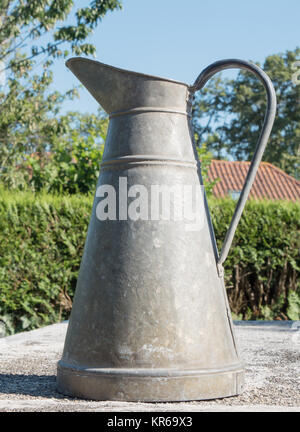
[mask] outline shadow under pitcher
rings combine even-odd
[[[182,401],[220,398],[240,394],[244,384],[244,369],[238,357],[232,321],[225,288],[222,265],[228,255],[229,249],[274,122],[276,107],[275,91],[269,78],[258,66],[246,61],[231,59],[216,62],[204,69],[192,86],[176,81],[124,70],[83,58],[71,58],[66,64],[108,114],[110,120],[99,177],[62,358],[58,363],[57,382],[59,392],[76,397],[98,400],[141,401]],[[255,74],[265,87],[267,95],[267,107],[264,123],[244,186],[220,253],[217,248],[202,181],[201,170],[194,141],[191,120],[191,109],[194,93],[202,88],[215,73],[228,68],[242,68]],[[176,201],[175,185],[178,190],[188,190],[188,186],[202,191],[200,195],[192,192],[190,205],[195,205],[199,216],[196,223],[192,223],[188,212],[183,211],[183,216],[172,219],[155,212],[147,218],[141,209],[152,209],[153,196],[145,196],[145,191],[173,191],[169,196],[172,209],[177,211],[186,197]],[[134,196],[139,202],[134,211],[130,210]]]

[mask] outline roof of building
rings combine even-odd
[[[283,199],[295,201],[300,200],[300,181],[289,175],[280,169],[267,162],[261,162],[250,192],[250,197],[258,199],[266,198],[269,199]],[[251,162],[213,160],[208,171],[209,180],[220,179],[213,188],[214,195],[218,197],[223,197],[229,194],[236,193],[241,191]]]

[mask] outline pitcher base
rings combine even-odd
[[[60,361],[58,365],[57,378],[57,388],[60,393],[70,396],[93,400],[103,400],[137,402],[164,402],[198,400],[203,400],[221,398],[238,395],[242,392],[244,384],[244,371],[241,365],[235,365],[221,369],[184,370],[172,369],[122,369],[80,368],[68,365]]]

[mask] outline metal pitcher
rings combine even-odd
[[[150,401],[181,401],[218,398],[236,395],[242,391],[244,383],[244,369],[238,357],[231,316],[224,284],[222,264],[226,258],[273,124],[276,108],[276,99],[273,86],[267,75],[255,64],[239,60],[223,60],[212,64],[201,73],[192,86],[173,80],[127,71],[83,58],[71,58],[66,64],[111,117],[89,226],[62,358],[58,363],[57,381],[59,391],[68,395],[97,400]],[[262,130],[251,165],[221,252],[218,252],[204,192],[196,209],[202,216],[192,230],[189,217],[173,218],[161,217],[161,210],[152,217],[147,218],[140,208],[129,215],[129,205],[146,191],[163,186],[172,190],[173,185],[203,188],[200,164],[198,160],[191,123],[191,104],[194,93],[202,88],[215,73],[228,68],[242,68],[253,72],[262,82],[267,92],[267,110]],[[116,207],[103,219],[104,203],[112,190],[112,202]],[[176,211],[181,202],[170,192],[170,201]],[[152,208],[149,195],[146,208]],[[192,206],[196,201],[196,194],[192,195]]]

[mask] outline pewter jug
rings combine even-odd
[[[212,64],[201,73],[192,86],[169,79],[127,71],[83,58],[72,58],[66,64],[109,115],[110,120],[98,182],[62,358],[58,364],[58,391],[68,395],[97,400],[150,401],[179,401],[209,399],[237,395],[242,391],[244,383],[244,369],[238,357],[233,325],[225,289],[222,264],[226,258],[273,124],[276,107],[275,93],[270,79],[257,65],[241,60],[224,60]],[[262,130],[250,168],[222,249],[218,252],[206,199],[191,124],[191,103],[195,92],[201,89],[216,72],[228,68],[242,68],[253,72],[262,82],[267,92],[267,110]],[[175,214],[184,199],[177,199],[175,185],[187,190],[187,186],[201,189],[201,194],[190,194],[200,216],[195,224],[189,217],[189,212],[170,218],[170,212],[153,207],[151,191],[159,191],[159,207],[162,200],[161,191],[166,191]]]

